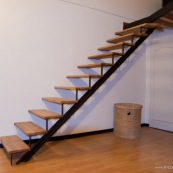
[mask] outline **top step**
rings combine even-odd
[[[173,20],[170,20],[166,18],[162,17],[162,18],[156,20],[157,23],[161,23],[164,27],[164,28],[172,30],[173,28]]]
[[[157,23],[145,23],[134,27],[133,27],[120,31],[119,31],[114,34],[119,35],[124,35],[133,33],[137,34],[135,33],[139,34],[137,33],[144,34],[145,34],[146,31],[142,31],[144,30],[147,29],[145,30],[155,28],[162,27],[161,24]]]
[[[0,142],[1,140],[3,147],[4,145],[5,151],[9,154],[14,154],[28,151],[30,150],[29,146],[22,141],[17,135],[13,135],[11,136],[6,136],[0,137]]]
[[[173,20],[173,13],[171,12],[162,17],[169,19],[169,20]]]
[[[170,19],[165,17],[161,17],[160,19],[166,22],[173,23],[173,19]]]
[[[160,23],[164,23],[162,24],[166,26],[166,28],[170,29],[168,28],[172,29],[173,27],[173,13],[169,13],[164,16],[160,18]],[[159,23],[159,18],[156,22],[158,21]]]

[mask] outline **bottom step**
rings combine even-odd
[[[8,154],[14,154],[22,152],[25,152],[30,150],[29,146],[22,141],[17,135],[11,135],[13,136],[8,136],[0,137],[0,140],[5,149]]]
[[[12,164],[12,155],[15,154],[29,151],[30,149],[30,147],[26,144],[16,135],[11,135],[13,136],[8,136],[0,137],[0,141],[1,141],[3,146],[4,146],[6,152],[11,155],[11,166]]]

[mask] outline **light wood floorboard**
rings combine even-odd
[[[10,166],[9,157],[4,153],[3,149],[0,149],[0,173],[68,173],[163,173],[173,173],[173,133],[163,131],[151,128],[143,127],[140,139],[130,140],[122,139],[115,136],[113,132],[102,134],[66,140],[56,141],[47,142],[45,146],[39,150],[37,154],[28,162],[17,165]],[[159,168],[164,166],[172,166],[172,170]],[[19,156],[15,156],[14,161],[16,161]]]

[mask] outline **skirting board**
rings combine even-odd
[[[52,137],[49,141],[53,141],[62,140],[76,138],[87,136],[95,135],[97,134],[101,134],[109,132],[113,132],[113,128],[109,129],[108,129],[96,131],[87,132],[75,134],[73,134],[61,136]],[[140,127],[149,127],[149,124],[144,123],[140,125],[142,126]],[[35,143],[40,139],[32,139],[31,143]],[[29,144],[29,140],[25,140],[23,141],[27,144]],[[3,148],[2,144],[0,144],[0,148]]]

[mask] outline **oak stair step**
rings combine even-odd
[[[164,27],[166,29],[171,29],[172,31],[173,27],[173,22],[172,22],[165,20],[163,19],[165,18],[161,18],[155,21],[158,23],[161,23]]]
[[[83,65],[79,65],[78,68],[92,68],[105,67],[110,67],[114,64],[110,63],[99,63],[95,64],[89,64]]]
[[[18,122],[13,124],[19,129],[26,135],[29,137],[39,135],[45,135],[43,134],[47,133],[47,131],[39,126],[33,123],[33,122],[27,121],[29,122]]]
[[[125,35],[110,39],[107,40],[107,42],[111,43],[115,43],[127,41],[132,41],[133,43],[133,39],[136,37],[142,37],[147,36],[147,34],[133,33]]]
[[[12,164],[12,158],[13,154],[15,154],[29,151],[30,149],[30,147],[25,143],[16,135],[11,135],[13,136],[6,136],[0,137],[0,140],[2,144],[3,145],[6,152],[11,155],[11,166]]]
[[[113,44],[106,46],[98,48],[98,50],[103,51],[108,51],[113,50],[126,48],[132,46],[136,45],[134,44],[124,42],[120,42],[122,43]]]
[[[165,20],[169,19],[167,20],[173,21],[173,13],[169,13],[164,16],[163,17],[167,19]]]
[[[92,85],[91,84],[92,82],[91,81],[92,79],[98,79],[98,78],[101,78],[103,75],[102,74],[101,75],[97,75],[98,74],[70,75],[70,76],[67,76],[67,78],[87,78],[89,80],[89,88],[91,88]],[[101,70],[102,71],[102,70]],[[101,73],[102,73],[102,72]]]
[[[73,100],[61,98],[55,97],[45,97],[41,99],[47,101],[62,105],[63,104],[73,104],[77,103],[77,100]]]
[[[66,86],[55,86],[54,88],[56,89],[69,90],[75,91],[76,90],[86,91],[90,89],[89,87],[80,87]]]
[[[161,17],[160,19],[167,22],[172,23],[173,23],[173,19],[170,19],[165,17]]]
[[[57,89],[66,90],[75,91],[76,93],[76,100],[78,100],[78,95],[79,91],[87,91],[91,88],[89,87],[83,87],[69,86],[56,86],[53,88]]]
[[[28,151],[30,150],[29,146],[25,143],[16,135],[11,135],[13,136],[6,136],[0,137],[0,140],[2,144],[4,147],[5,151],[9,154],[14,154]]]
[[[101,75],[87,74],[83,74],[85,75],[70,75],[66,77],[68,78],[101,78],[103,76]]]
[[[89,56],[88,59],[94,59],[98,60],[110,58],[120,57],[123,56],[123,53],[113,52],[107,52],[109,53],[100,54],[92,56]]]
[[[42,119],[46,120],[46,125],[45,126],[47,131],[48,129],[48,120],[53,119],[57,119],[63,117],[62,115],[56,113],[43,109],[40,109],[36,110],[29,110],[28,112],[33,114]]]
[[[62,115],[56,113],[43,109],[39,109],[37,110],[29,110],[28,112],[33,114],[41,118],[41,119],[48,120],[53,119],[57,119],[62,117]]]
[[[145,34],[145,31],[141,31],[141,28],[147,29],[158,28],[163,27],[158,23],[146,23],[133,27],[120,31],[119,31],[114,34],[119,35],[125,35],[133,33],[137,33],[138,35],[138,33],[143,34]]]

